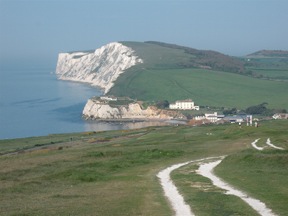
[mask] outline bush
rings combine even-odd
[[[264,103],[254,106],[251,106],[249,107],[245,110],[247,114],[266,114],[264,113],[268,114],[269,112],[269,115],[271,110],[267,109],[266,106],[269,103],[264,102]]]
[[[237,109],[235,108],[233,108],[229,110],[224,110],[223,113],[225,115],[233,115],[237,114]]]
[[[162,100],[164,101],[159,101],[156,103],[156,107],[160,109],[170,108],[169,107],[169,102],[166,100]]]

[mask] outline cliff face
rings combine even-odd
[[[143,61],[137,57],[132,49],[117,42],[114,42],[101,47],[101,48],[95,50],[95,52],[84,52],[62,53],[59,54],[57,64],[56,73],[59,79],[66,80],[82,82],[88,83],[101,88],[104,89],[104,93],[107,93],[113,85],[118,76],[122,73],[127,69],[139,63],[142,63]]]
[[[102,103],[102,102],[89,99],[84,108],[83,113],[84,118],[89,119],[186,119],[186,117],[178,112],[158,109],[154,106],[150,106],[146,109],[142,109],[138,103],[132,103],[125,105],[117,106],[113,107],[108,104]]]

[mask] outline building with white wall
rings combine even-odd
[[[100,99],[106,101],[117,101],[118,100],[117,97],[111,96],[101,96]]]
[[[218,121],[223,119],[224,117],[224,115],[219,115],[217,114],[219,113],[215,112],[211,114],[209,113],[204,114],[206,115],[198,116],[194,117],[195,120],[207,120],[214,123]]]
[[[174,103],[170,104],[169,107],[171,109],[189,110],[198,110],[200,109],[199,106],[195,106],[194,102],[190,99],[186,99],[188,100],[178,100]]]

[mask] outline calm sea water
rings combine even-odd
[[[19,71],[0,71],[0,139],[25,137],[46,135],[51,134],[90,131],[94,131],[113,130],[138,128],[153,125],[159,125],[159,123],[152,122],[138,123],[109,123],[88,121],[82,120],[82,111],[88,98],[95,96],[99,96],[102,92],[98,89],[84,84],[66,81],[57,80],[56,76],[48,70],[23,70]]]

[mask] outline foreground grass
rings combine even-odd
[[[94,133],[64,134],[45,137],[8,140],[0,140],[0,152],[5,155],[0,156],[0,191],[1,215],[174,215],[164,196],[156,175],[162,169],[172,164],[210,156],[231,155],[236,155],[251,149],[250,141],[264,135],[269,136],[272,141],[277,137],[278,141],[282,140],[283,147],[288,148],[287,135],[282,131],[287,130],[288,122],[282,121],[263,123],[260,128],[249,127],[239,128],[235,125],[228,125],[193,127],[184,126],[174,127],[157,127],[125,131],[115,131]],[[198,182],[208,182],[205,178],[189,175],[185,167],[175,176],[181,190],[191,206],[195,205],[199,215],[210,215],[217,212],[213,207],[221,205],[214,200],[222,200],[224,214],[231,214],[236,211],[241,215],[253,215],[253,211],[234,197],[229,198],[218,193],[199,193],[191,185],[191,180]],[[280,182],[279,186],[272,181],[266,184],[279,189],[283,186],[284,182]],[[6,154],[15,150],[18,150],[18,154]],[[279,208],[280,213],[283,206],[272,206],[272,208]],[[283,177],[287,179],[287,173],[284,172]],[[252,179],[249,184],[253,185],[253,177]],[[211,201],[204,203],[206,199]],[[250,191],[254,194],[258,192]],[[283,192],[286,197],[287,192]]]
[[[267,147],[264,151],[259,151],[253,148],[249,148],[230,155],[225,158],[220,165],[215,168],[215,173],[225,181],[237,188],[243,191],[252,197],[262,201],[278,215],[286,215],[288,211],[287,203],[288,197],[287,183],[288,171],[288,150],[279,150],[268,147],[265,143],[267,138],[271,138],[275,144],[286,149],[288,148],[288,143],[287,124],[284,122],[278,122],[278,125],[264,124],[262,130],[252,135],[250,128],[246,128],[241,134],[251,136],[251,143],[254,136],[262,139],[256,144]],[[200,164],[191,164],[173,172],[172,178],[184,196],[187,203],[189,203],[196,215],[259,215],[239,198],[231,195],[224,195],[224,191],[212,185],[210,180],[199,175],[195,172],[198,168]],[[233,142],[245,142],[243,139]]]
[[[288,151],[274,150],[269,149],[261,152],[250,149],[227,157],[215,170],[216,174],[222,177],[226,181],[249,193],[252,196],[264,202],[279,215],[286,215],[288,211],[287,201],[288,197],[287,179],[288,173]]]
[[[257,213],[239,198],[235,196],[229,196],[224,194],[225,191],[214,186],[212,184],[210,180],[195,173],[199,166],[197,162],[196,164],[191,164],[173,172],[172,175],[172,179],[176,184],[180,191],[184,196],[186,201],[191,207],[193,212],[197,215],[205,216],[216,215],[247,215],[254,216],[258,215]]]

